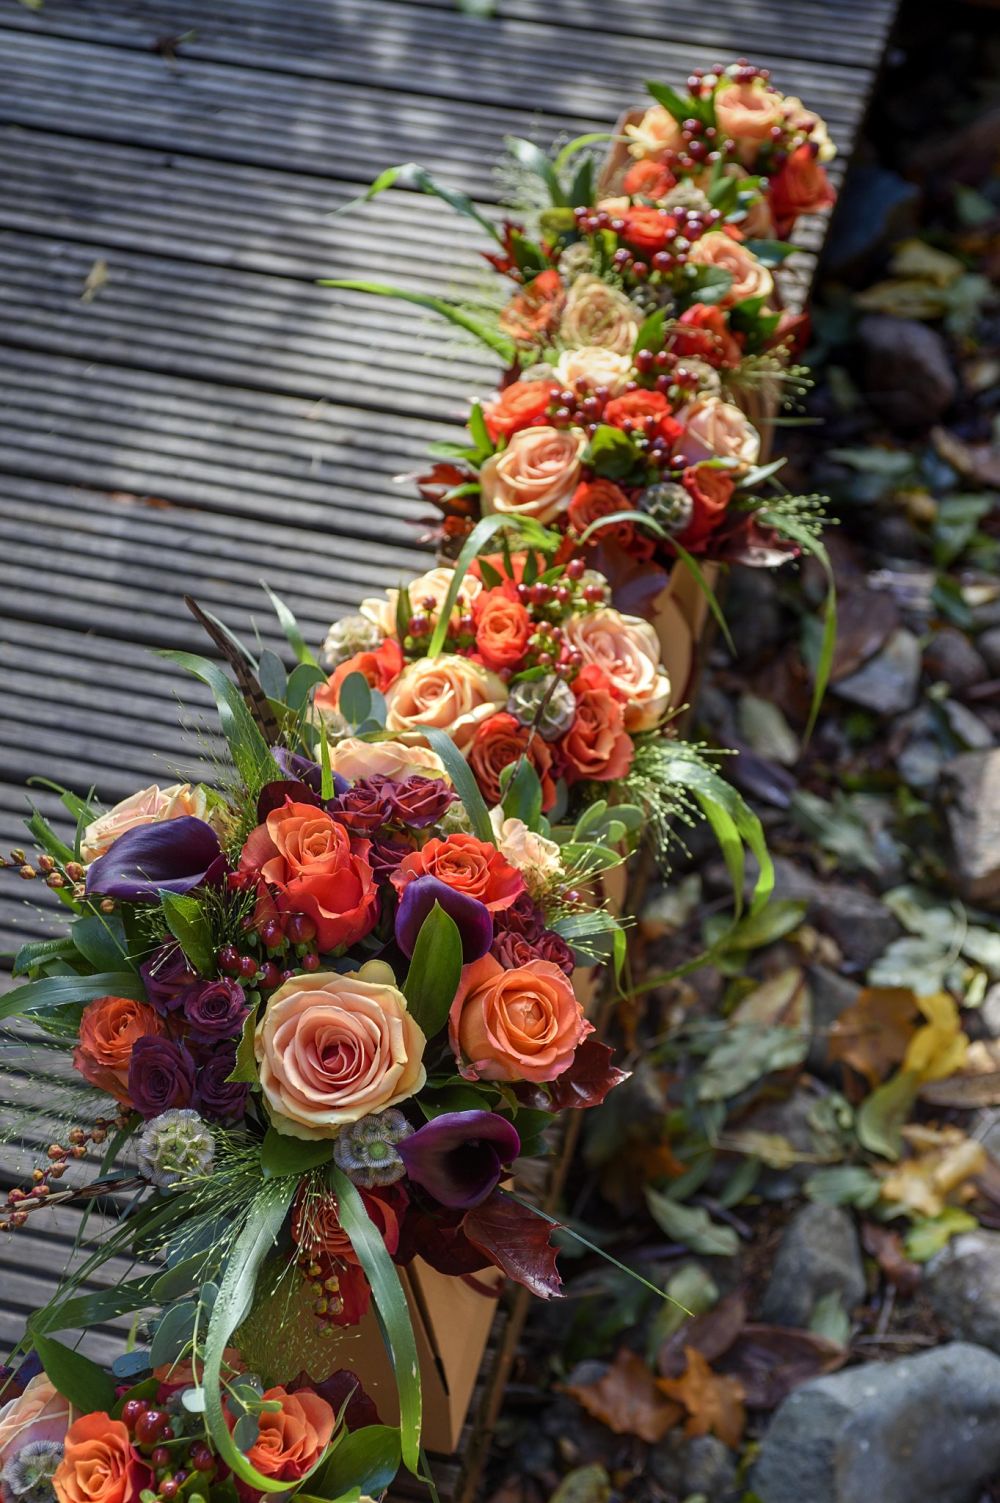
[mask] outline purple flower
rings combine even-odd
[[[390,780],[380,774],[369,778],[360,779],[329,804],[329,812],[347,828],[358,835],[371,835],[388,822],[391,816],[391,810],[388,798]]]
[[[539,939],[545,928],[543,912],[526,891],[522,891],[508,908],[497,914],[498,928],[511,932],[533,942]]]
[[[386,838],[372,840],[367,858],[377,881],[384,882],[407,856],[412,854],[414,847],[406,841]]]
[[[243,988],[234,980],[224,978],[212,981],[203,981],[189,987],[180,999],[183,1013],[192,1030],[192,1036],[201,1041],[211,1041],[238,1037],[249,1011]]]
[[[86,869],[86,894],[97,894],[132,902],[155,901],[162,890],[181,895],[204,883],[218,880],[227,868],[218,836],[210,824],[191,816],[183,816],[175,819],[137,827],[122,833],[107,851]]]
[[[517,969],[540,957],[534,944],[523,936],[510,931],[495,934],[490,953],[507,969]]]
[[[546,930],[534,944],[538,957],[551,962],[559,967],[568,976],[572,977],[575,969],[575,964],[571,948],[559,934],[552,930]]]
[[[437,902],[458,926],[463,948],[463,963],[468,964],[480,958],[489,950],[493,937],[493,918],[487,907],[477,899],[453,889],[434,876],[425,875],[416,878],[407,884],[400,898],[395,921],[395,940],[407,958],[412,956],[422,924]]]
[[[231,1081],[227,1078],[232,1072],[236,1061],[236,1050],[230,1046],[222,1046],[206,1057],[200,1062],[197,1079],[197,1106],[205,1117],[225,1122],[237,1120],[244,1115],[249,1087],[246,1083]]]
[[[409,1179],[423,1188],[441,1204],[449,1207],[467,1209],[481,1204],[497,1186],[505,1168],[520,1152],[520,1138],[514,1126],[503,1118],[484,1109],[442,1114],[395,1145],[403,1159]]]
[[[322,770],[320,764],[298,753],[293,752],[284,747],[277,746],[272,748],[273,758],[286,778],[307,784],[316,795],[322,795]],[[335,795],[344,792],[348,786],[347,780],[338,774],[333,773],[333,783]]]
[[[198,980],[197,974],[189,965],[179,945],[170,940],[157,948],[139,968],[149,1003],[165,1017],[180,1005],[182,993]]]
[[[135,1108],[143,1118],[150,1119],[169,1109],[189,1107],[193,1099],[195,1082],[195,1067],[193,1058],[183,1044],[160,1036],[147,1035],[136,1041],[131,1053],[128,1077],[128,1094]]]
[[[388,780],[387,792],[392,814],[397,821],[413,829],[423,829],[437,821],[457,799],[457,793],[440,779],[425,777],[419,774],[413,774],[399,781]]]
[[[283,807],[288,798],[293,802],[321,806],[321,799],[306,781],[288,780],[277,780],[265,784],[258,796],[256,809],[258,822],[264,823],[273,810]]]

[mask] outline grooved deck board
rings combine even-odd
[[[206,650],[179,597],[188,591],[244,635],[283,645],[259,582],[262,577],[293,606],[311,642],[364,597],[422,569],[428,507],[394,476],[421,466],[428,441],[455,436],[470,396],[493,385],[496,361],[418,308],[317,287],[321,277],[369,278],[468,299],[500,296],[480,256],[485,238],[439,203],[403,189],[339,214],[386,165],[416,159],[488,207],[504,196],[492,167],[509,132],[541,143],[604,128],[640,99],[645,78],[683,79],[692,66],[743,55],[771,67],[777,85],[825,115],[841,150],[834,176],[849,156],[887,39],[896,0],[675,0],[656,6],[580,0],[500,0],[495,17],[474,17],[447,0],[49,0],[37,12],[12,2],[0,11],[0,616],[0,850],[24,843],[20,823],[31,799],[67,838],[73,826],[53,791],[24,784],[40,773],[110,803],[148,782],[205,775],[217,750],[207,691],[156,654],[158,649]],[[78,1213],[64,1210],[0,1247],[0,1339],[12,1343],[71,1253]],[[0,872],[0,953],[52,932],[61,915],[54,893]],[[499,1312],[477,1393],[478,1438],[495,1410],[492,1386],[518,1325]],[[805,297],[826,223],[804,222],[786,295],[791,305]],[[440,1458],[434,1467],[444,1503],[469,1503],[475,1476]],[[121,1349],[120,1331],[101,1328],[85,1347],[106,1360]],[[11,1184],[24,1166],[10,1145],[0,1147],[0,1182]],[[81,295],[97,260],[108,277],[91,301]],[[23,1066],[6,1056],[13,1092]],[[469,1427],[460,1454],[479,1455]],[[97,1284],[128,1275],[116,1262]],[[394,1496],[421,1496],[404,1480]]]

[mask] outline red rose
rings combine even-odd
[[[490,437],[495,444],[501,437],[509,438],[515,432],[544,422],[553,395],[558,392],[558,384],[544,379],[532,381],[517,381],[500,391],[495,399],[483,405],[483,414]]]
[[[352,837],[331,815],[316,806],[294,803],[287,798],[284,805],[270,812],[265,823],[257,827],[245,842],[239,864],[240,873],[259,874],[275,892],[279,912],[306,913],[317,926],[316,945],[320,953],[357,942],[373,929],[378,919],[379,893],[368,858],[369,841]]]
[[[606,478],[583,482],[578,486],[570,503],[567,516],[570,529],[580,538],[594,522],[619,512],[634,510],[632,504],[621,488]],[[591,537],[593,542],[617,541],[626,548],[634,538],[635,528],[630,521],[622,521],[610,526],[601,528]]]
[[[370,687],[384,693],[401,673],[404,663],[403,654],[398,641],[390,636],[375,650],[359,652],[339,665],[330,676],[326,684],[317,689],[314,699],[314,705],[318,710],[336,711],[339,706],[339,693],[344,680],[352,673],[359,672],[364,676]]]
[[[421,876],[431,875],[455,890],[477,899],[493,912],[508,908],[525,889],[524,878],[501,854],[496,847],[470,834],[457,833],[444,838],[432,838],[422,848],[407,855],[391,875],[391,880],[398,893],[402,894],[409,882]]]
[[[670,348],[676,355],[700,358],[716,367],[734,368],[739,365],[742,353],[740,339],[729,330],[725,313],[716,305],[695,303],[683,313],[670,335]]]
[[[627,431],[642,430],[650,437],[661,437],[668,443],[674,443],[683,431],[682,426],[673,418],[668,400],[661,392],[638,389],[612,399],[606,404],[603,415],[603,422]]]
[[[557,269],[549,268],[537,275],[522,292],[514,296],[499,315],[500,330],[520,342],[534,344],[556,328],[566,293]]]
[[[633,163],[625,174],[621,188],[625,194],[655,199],[663,198],[676,184],[677,178],[663,163],[650,159],[645,159]]]
[[[816,146],[806,141],[792,151],[779,171],[771,177],[767,199],[780,237],[789,233],[797,217],[832,205],[836,196],[823,167],[818,160]]]
[[[291,1234],[293,1242],[306,1253],[356,1264],[358,1259],[349,1236],[341,1225],[337,1198],[332,1192],[318,1193],[310,1186],[304,1185],[297,1195],[292,1209]],[[400,1224],[408,1203],[408,1198],[402,1185],[392,1184],[378,1189],[360,1188],[360,1194],[366,1211],[391,1255],[397,1251],[400,1238]]]
[[[525,756],[538,775],[542,789],[543,810],[551,808],[555,801],[555,785],[551,776],[552,756],[548,744],[508,712],[500,712],[481,723],[474,735],[467,754],[467,759],[487,803],[494,806],[500,802],[500,772],[507,766]]]
[[[700,548],[723,520],[736,484],[729,472],[707,463],[703,463],[685,468],[681,478],[682,484],[694,503],[693,518],[678,538],[681,546],[688,550]]]
[[[630,767],[634,752],[632,740],[624,729],[623,707],[611,691],[607,678],[597,664],[588,664],[578,674],[571,687],[578,702],[574,724],[558,743],[568,783],[584,780],[610,781],[622,778]]]
[[[522,661],[534,628],[531,617],[518,599],[513,585],[505,585],[481,592],[476,598],[473,609],[476,647],[483,662],[488,668],[497,671],[506,667],[513,668]]]
[[[677,228],[676,218],[664,210],[649,206],[632,206],[623,213],[624,227],[619,237],[640,252],[651,254],[666,248],[668,231]]]

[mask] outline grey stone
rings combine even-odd
[[[827,1067],[827,1060],[830,1030],[843,1011],[856,1000],[861,987],[855,983],[822,965],[815,965],[808,968],[807,974],[811,1000],[811,1039],[806,1065],[813,1073],[822,1074]]]
[[[926,427],[939,419],[955,400],[958,388],[957,378],[949,360],[948,348],[942,336],[923,322],[882,314],[869,314],[858,324],[858,337],[864,357],[864,382],[867,399],[876,412],[887,421],[905,428]]]
[[[925,1286],[936,1314],[951,1327],[957,1336],[980,1344],[1000,1353],[1000,1233],[980,1229],[955,1237],[929,1264],[926,1273]]]
[[[886,905],[860,885],[849,885],[844,882],[822,882],[804,867],[786,858],[778,857],[775,861],[775,898],[804,900],[809,903],[808,918],[836,941],[845,958],[855,970],[865,971],[902,932],[901,926]]]
[[[870,266],[883,247],[916,230],[920,193],[916,185],[891,170],[872,164],[859,164],[852,169],[844,186],[823,259],[825,271],[836,277],[853,280],[854,275]]]
[[[988,989],[978,1010],[978,1015],[987,1034],[994,1039],[1000,1038],[1000,982],[994,982]]]
[[[833,692],[847,701],[886,716],[900,714],[912,708],[917,698],[921,665],[920,645],[916,636],[904,628],[897,628],[889,637],[883,647],[857,671],[836,683]]]
[[[851,1216],[844,1208],[811,1203],[798,1211],[784,1232],[761,1307],[761,1318],[770,1323],[799,1328],[808,1328],[817,1302],[826,1295],[839,1294],[844,1309],[849,1312],[864,1298],[866,1286],[857,1233]]]
[[[740,1494],[736,1484],[736,1461],[732,1453],[724,1443],[712,1434],[690,1438],[687,1444],[682,1473],[685,1494],[701,1494],[711,1503],[726,1503]]]
[[[942,776],[942,792],[955,860],[955,873],[962,895],[971,902],[995,906],[1000,897],[1000,749],[962,753],[946,764]]]
[[[988,673],[987,664],[965,633],[954,627],[946,626],[934,634],[931,640],[924,649],[923,660],[925,670],[933,679],[942,681],[958,693],[984,680]]]
[[[983,1348],[960,1342],[891,1363],[861,1365],[803,1385],[782,1402],[765,1436],[750,1484],[763,1503],[977,1503],[982,1485],[995,1479],[1000,1463],[1000,1358]]]
[[[976,648],[985,661],[990,672],[994,674],[1000,674],[1000,625],[988,629],[980,634],[976,640]]]

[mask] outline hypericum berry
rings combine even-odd
[[[635,367],[640,373],[645,374],[651,370],[655,357],[653,352],[648,349],[643,348],[636,353],[633,359],[633,363]]]
[[[163,1480],[159,1485],[159,1493],[162,1498],[168,1500],[168,1502],[174,1498],[179,1490],[179,1485],[175,1479],[171,1477]]]
[[[266,948],[271,949],[279,947],[284,939],[284,933],[280,922],[275,918],[269,918],[262,923],[259,930],[259,936]]]
[[[294,943],[307,943],[316,937],[316,923],[310,915],[303,913],[296,913],[289,916],[286,927],[289,939]]]
[[[565,572],[568,578],[575,581],[581,577],[585,571],[586,567],[585,561],[580,558],[572,558],[566,565]]]
[[[415,614],[409,618],[408,627],[408,634],[414,637],[421,637],[427,634],[430,629],[430,622],[428,617],[423,614]]]
[[[238,959],[238,975],[245,980],[251,980],[256,976],[258,968],[258,962],[255,956],[247,955],[241,955]]]
[[[170,1463],[171,1459],[171,1452],[166,1447],[161,1445],[154,1448],[150,1458],[152,1464],[155,1468],[160,1469],[167,1467]]]
[[[141,1399],[130,1399],[124,1404],[121,1415],[122,1421],[129,1430],[133,1430],[140,1416],[149,1409],[148,1401]]]
[[[234,945],[228,944],[221,947],[216,954],[216,960],[220,969],[235,974],[239,968],[240,956]]]
[[[199,1442],[194,1445],[191,1452],[191,1461],[196,1470],[204,1472],[211,1471],[215,1465],[215,1459],[212,1452],[206,1444]]]
[[[281,984],[281,972],[274,960],[268,960],[261,968],[259,983],[264,990],[272,990]]]
[[[147,1408],[137,1419],[135,1423],[135,1435],[138,1445],[153,1445],[161,1440],[163,1430],[168,1426],[168,1416],[164,1410]]]
[[[311,951],[303,955],[300,960],[301,968],[307,972],[315,972],[319,969],[320,959],[318,953]]]

